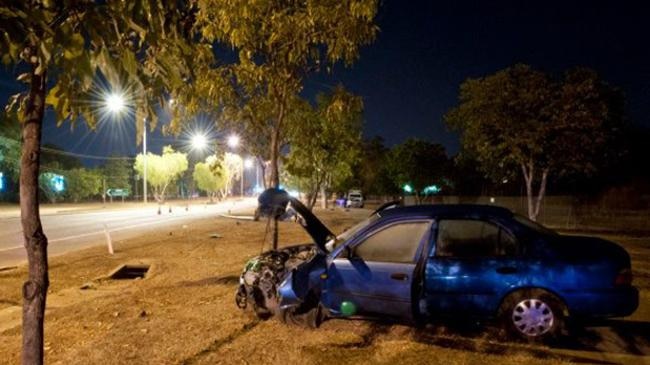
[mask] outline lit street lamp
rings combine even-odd
[[[121,94],[117,94],[113,93],[108,96],[105,101],[105,105],[106,107],[109,111],[110,112],[114,114],[118,114],[122,112],[125,107],[125,103],[124,98]]]
[[[234,148],[238,147],[240,143],[240,139],[239,136],[235,135],[232,135],[228,137],[227,143],[229,147]]]
[[[207,147],[208,143],[207,137],[205,135],[201,134],[197,134],[191,137],[191,145],[192,149],[197,150],[203,150]]]
[[[118,115],[122,113],[127,106],[125,99],[123,95],[119,93],[111,93],[105,97],[104,106],[110,113],[114,115]],[[143,199],[144,203],[147,203],[147,141],[146,137],[147,133],[146,128],[146,118],[143,121],[143,171]]]

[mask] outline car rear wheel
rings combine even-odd
[[[565,320],[564,315],[565,308],[561,301],[554,295],[543,290],[537,289],[531,289],[518,291],[508,296],[502,304],[500,316],[505,328],[510,335],[529,341],[545,341],[558,337],[561,333],[563,329]]]

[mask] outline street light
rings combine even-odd
[[[247,169],[251,169],[249,168],[253,167],[253,160],[251,158],[247,158],[244,162],[244,167]]]
[[[240,137],[236,135],[232,135],[228,137],[227,143],[229,147],[234,148],[238,147],[240,142]]]
[[[104,104],[107,110],[112,114],[117,115],[123,112],[123,111],[127,106],[125,99],[123,95],[119,93],[111,93],[105,97]],[[146,117],[143,121],[143,190],[143,199],[144,203],[147,203],[147,142],[146,136],[147,134],[146,127]]]
[[[205,135],[201,134],[196,134],[191,137],[191,145],[192,149],[197,150],[203,150],[207,147],[208,143],[207,137]]]
[[[122,111],[125,107],[125,103],[124,98],[121,94],[113,93],[106,98],[105,103],[106,108],[112,113],[117,114],[122,112]]]

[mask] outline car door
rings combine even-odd
[[[434,249],[427,260],[425,268],[425,281],[424,286],[428,313],[433,316],[441,314],[458,314],[483,316],[494,314],[503,295],[523,279],[523,273],[519,264],[518,254],[519,250],[515,236],[505,227],[498,222],[487,219],[469,218],[443,218],[436,221]]]
[[[421,254],[423,243],[431,237],[431,220],[419,219],[393,222],[372,230],[349,244],[332,260],[327,273],[326,290],[323,297],[326,306],[334,312],[342,312],[341,307],[345,301],[359,314],[375,315],[379,314],[389,316],[408,318],[412,315],[411,302],[413,278],[417,259]]]

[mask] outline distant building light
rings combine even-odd
[[[408,193],[412,193],[413,191],[413,187],[411,185],[407,184],[406,183],[403,187],[404,192]]]
[[[426,195],[431,194],[435,194],[440,192],[441,190],[442,189],[438,186],[434,184],[426,187],[423,189],[423,193]]]
[[[51,179],[51,181],[52,187],[55,192],[61,192],[65,190],[65,178],[61,175],[54,174]]]

